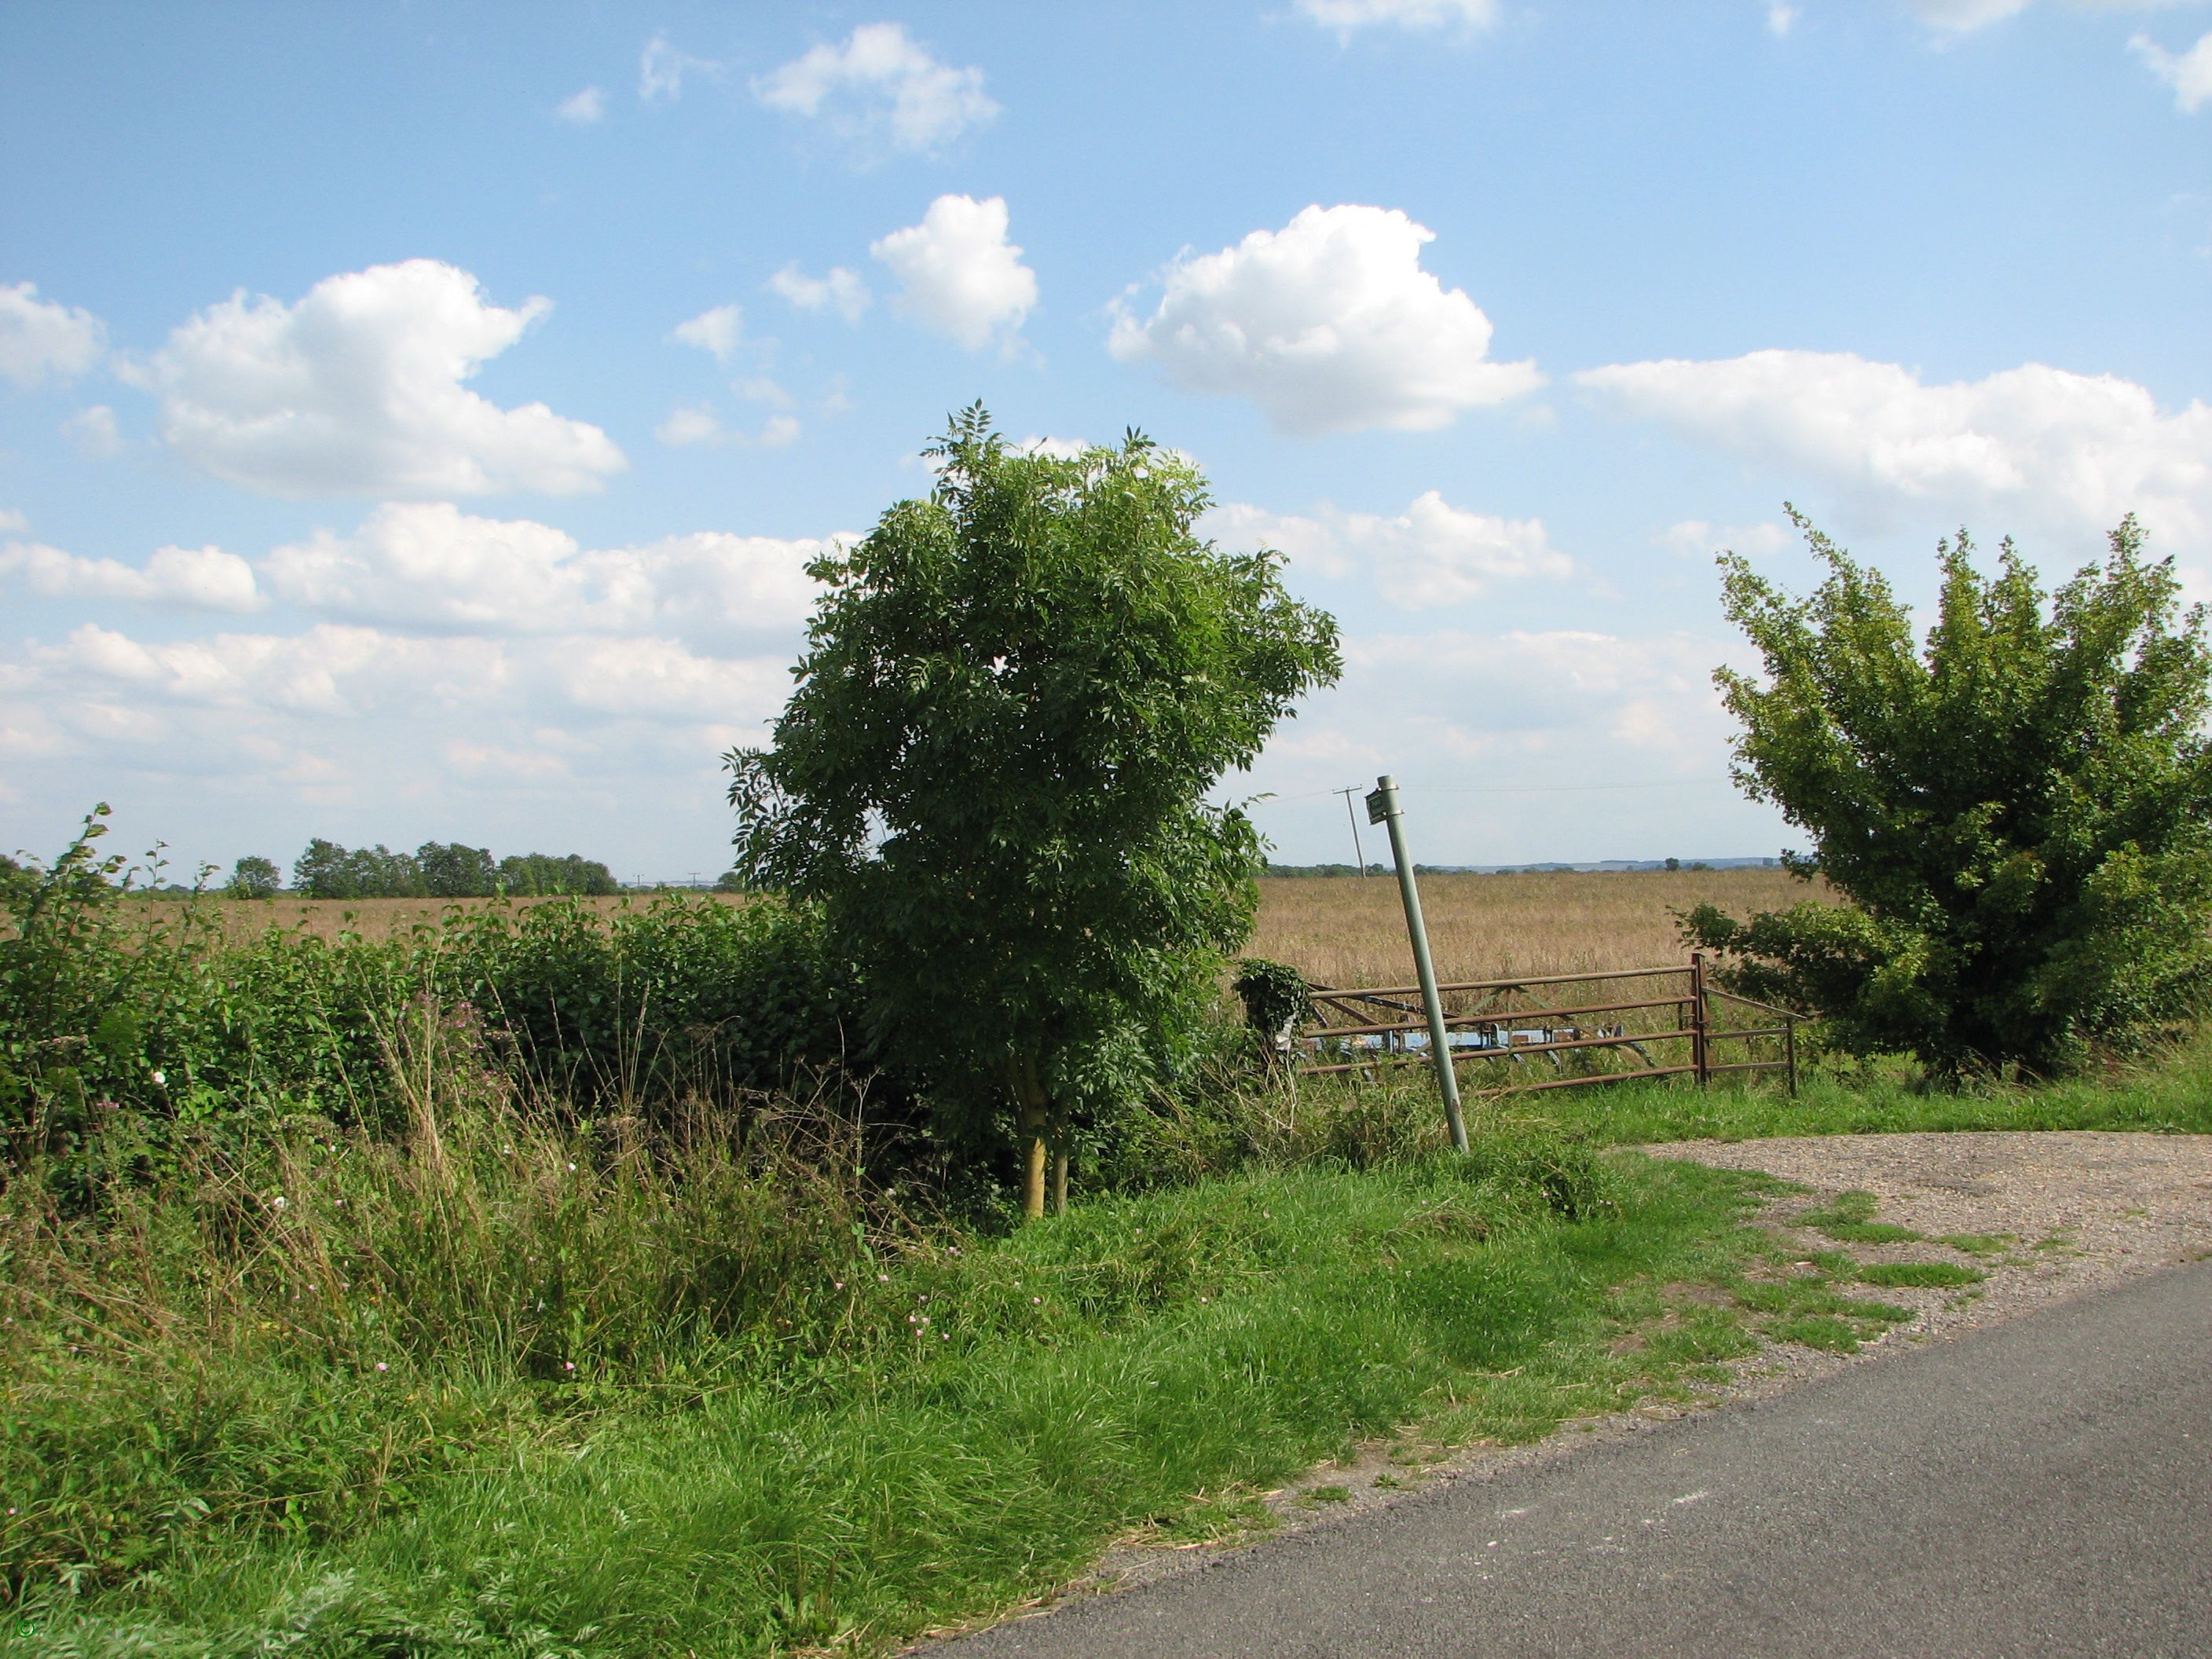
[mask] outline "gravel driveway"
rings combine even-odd
[[[2172,1264],[2212,1255],[2212,1136],[2083,1131],[1899,1133],[1663,1144],[1645,1148],[1652,1156],[1765,1172],[1814,1188],[1812,1194],[1785,1196],[1769,1208],[1769,1219],[1783,1221],[1842,1191],[1864,1191],[1879,1200],[1879,1218],[1926,1234],[1929,1243],[1854,1248],[1863,1261],[1966,1261],[1967,1255],[1934,1241],[1973,1235],[1990,1242],[1972,1258],[1990,1275],[1975,1298],[1884,1289],[1882,1299],[1914,1308],[1917,1316],[1886,1341],[1922,1340],[1992,1322]],[[1782,1370],[1795,1376],[1848,1362],[1790,1354]]]

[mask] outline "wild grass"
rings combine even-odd
[[[2133,1055],[2111,1058],[2094,1072],[2057,1079],[1970,1078],[1956,1087],[1934,1087],[1919,1067],[1901,1057],[1863,1063],[1832,1055],[1803,1066],[1794,1097],[1773,1073],[1716,1078],[1705,1089],[1684,1077],[1552,1090],[1535,1094],[1486,1093],[1479,1085],[1498,1079],[1540,1082],[1559,1075],[1536,1058],[1509,1072],[1480,1073],[1464,1061],[1459,1074],[1471,1126],[1499,1120],[1540,1122],[1595,1145],[1642,1146],[1681,1140],[1743,1140],[1798,1135],[2021,1130],[2088,1130],[2212,1133],[2212,1031],[2191,1027]],[[1387,1071],[1378,1083],[1341,1078],[1304,1078],[1294,1085],[1297,1108],[1323,1124],[1362,1111],[1393,1124],[1408,1150],[1442,1145],[1443,1132],[1433,1074],[1425,1064]],[[1850,1211],[1848,1194],[1824,1218],[1831,1227],[1887,1227]],[[1279,1119],[1291,1111],[1288,1084],[1255,1100],[1272,1100]]]
[[[0,1648],[22,1653],[785,1653],[838,1642],[876,1650],[927,1628],[988,1614],[1075,1574],[1113,1537],[1213,1533],[1254,1522],[1253,1492],[1369,1437],[1526,1440],[1573,1416],[1668,1392],[1751,1341],[1741,1323],[1684,1287],[1741,1282],[1759,1243],[1738,1225],[1758,1182],[1684,1165],[1605,1165],[1541,1131],[1498,1129],[1469,1158],[1267,1170],[1094,1203],[1004,1237],[903,1222],[814,1161],[812,1175],[767,1154],[722,1175],[532,1131],[479,1102],[417,1123],[400,1157],[282,1145],[252,1170],[207,1170],[94,1237],[54,1216],[10,1216],[12,1261],[1,1471],[12,1597]],[[781,1271],[713,1311],[681,1295],[643,1296],[635,1319],[594,1319],[587,1267],[626,1286],[715,1277],[734,1234],[785,1241]]]
[[[1785,1135],[2020,1130],[2094,1130],[2212,1133],[2212,1033],[2189,1030],[2135,1055],[2109,1060],[2097,1070],[2056,1080],[1970,1079],[1956,1088],[1933,1087],[1918,1067],[1902,1059],[1862,1064],[1835,1057],[1804,1069],[1794,1099],[1768,1077],[1751,1083],[1719,1079],[1703,1091],[1680,1079],[1553,1091],[1512,1102],[1512,1109],[1607,1145],[1644,1145],[1683,1139],[1742,1140]]]

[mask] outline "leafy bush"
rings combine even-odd
[[[1798,517],[1829,575],[1809,600],[1789,599],[1735,556],[1723,560],[1725,607],[1765,659],[1765,680],[1723,669],[1717,677],[1744,729],[1736,744],[1739,781],[1813,836],[1814,854],[1793,867],[1817,871],[1856,908],[1808,903],[1741,922],[1705,905],[1685,919],[1690,941],[1731,957],[1730,982],[1751,995],[1819,1011],[1832,1042],[1856,1053],[1912,1050],[1940,1074],[2017,1064],[2046,1074],[2077,1063],[2089,1044],[2127,1039],[2190,1010],[2212,969],[2212,749],[2203,728],[2212,699],[2202,608],[2179,615],[2172,562],[2146,562],[2132,517],[2112,534],[2110,557],[2046,596],[2008,542],[1994,579],[1976,572],[1966,534],[1942,545],[1941,611],[1923,647],[1881,574],[1863,568]]]
[[[422,1010],[462,1017],[481,1033],[487,1056],[530,1102],[587,1112],[605,1108],[665,1115],[692,1098],[720,1099],[794,1085],[838,1065],[864,1070],[873,1055],[848,1034],[856,975],[831,951],[814,913],[766,901],[739,908],[672,894],[604,916],[578,901],[459,909],[392,940],[327,939],[278,927],[233,944],[202,905],[136,905],[125,860],[99,854],[104,807],[53,865],[16,872],[0,890],[0,1154],[11,1170],[38,1165],[88,1198],[106,1169],[167,1162],[180,1130],[227,1130],[303,1111],[341,1124],[394,1129],[405,1115],[392,1056]]]
[[[822,903],[841,942],[868,964],[872,1023],[914,1073],[927,1076],[938,1131],[985,1154],[1018,1152],[1026,1215],[1044,1212],[1048,1143],[1061,1155],[1085,1124],[1172,1075],[1213,995],[1219,959],[1249,932],[1262,860],[1258,833],[1243,811],[1206,799],[1228,769],[1248,766],[1302,691],[1333,681],[1341,667],[1333,620],[1287,595],[1275,555],[1224,556],[1192,528],[1208,502],[1202,477],[1187,460],[1133,432],[1124,446],[1063,459],[1010,447],[979,405],[957,416],[941,442],[931,499],[896,503],[862,542],[809,567],[824,591],[771,746],[728,756],[744,878]]]
[[[787,1088],[823,1066],[869,1069],[875,1056],[858,1026],[856,972],[836,956],[815,910],[765,901],[740,907],[672,893],[605,916],[578,902],[463,912],[417,937],[416,957],[447,992],[481,1008],[489,1030],[509,1042],[518,1067],[547,1095],[586,1105],[617,1101],[631,1109],[691,1093]]]

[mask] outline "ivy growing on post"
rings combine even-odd
[[[1206,799],[1228,769],[1249,765],[1296,698],[1341,669],[1334,620],[1285,594],[1275,554],[1223,555],[1193,532],[1209,497],[1196,467],[1139,434],[1067,458],[1010,448],[979,404],[956,416],[932,455],[939,477],[930,498],[895,504],[861,543],[810,567],[823,587],[793,696],[767,747],[728,755],[742,879],[823,905],[836,938],[864,969],[877,1041],[927,1088],[939,1132],[977,1152],[1016,1152],[1025,1215],[1042,1214],[1049,1182],[1063,1204],[1070,1137],[1088,1121],[1146,1089],[1188,1051],[1227,954],[1249,933],[1263,848],[1245,814]]]

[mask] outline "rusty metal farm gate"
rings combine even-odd
[[[1453,1073],[1469,1070],[1468,1086],[1488,1096],[1677,1076],[1694,1076],[1701,1085],[1723,1074],[1773,1072],[1784,1074],[1790,1093],[1796,1093],[1797,1014],[1712,986],[1702,952],[1685,964],[1437,984]],[[1284,1036],[1285,1058],[1299,1075],[1359,1074],[1376,1079],[1387,1067],[1433,1062],[1431,1031],[1419,985],[1355,988],[1309,985],[1315,1018]],[[1553,1075],[1528,1079],[1531,1061],[1542,1061]],[[1567,987],[1594,987],[1597,1000],[1567,994]]]

